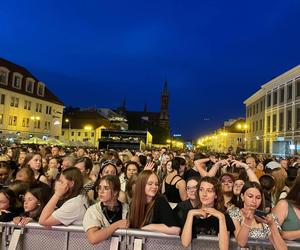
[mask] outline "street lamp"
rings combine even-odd
[[[67,118],[66,117],[65,122],[68,123],[68,139],[70,142],[70,135],[71,127],[71,123],[69,119]]]
[[[33,133],[35,130],[35,128],[39,128],[41,126],[37,126],[38,123],[40,123],[40,117],[38,116],[31,116],[30,118],[33,122],[34,120]]]

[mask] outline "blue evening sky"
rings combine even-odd
[[[118,107],[126,96],[128,110],[143,110],[145,103],[150,111],[160,111],[160,96],[164,80],[168,79],[170,95],[170,110],[171,128],[173,133],[180,133],[187,139],[195,138],[221,126],[225,119],[245,116],[244,100],[259,89],[261,85],[278,75],[300,63],[299,30],[300,0],[254,0],[250,1],[194,0],[154,0],[150,1],[120,0],[71,0],[19,1],[11,0],[0,3],[0,56],[26,68],[42,81],[67,105],[86,107]]]

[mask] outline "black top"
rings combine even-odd
[[[161,195],[160,195],[156,197],[153,210],[153,215],[151,220],[149,224],[164,224],[169,227],[174,226],[179,226],[178,223],[177,219],[173,211],[165,197]]]
[[[198,234],[199,235],[210,235],[217,236],[219,233],[219,219],[213,216],[203,219],[199,218],[201,217],[194,217],[192,231],[192,238],[196,238]],[[235,227],[231,218],[228,214],[225,214],[225,218],[227,227],[227,232],[228,230],[231,234],[235,231]]]
[[[0,222],[8,222],[12,221],[15,216],[16,216],[15,213],[10,212],[6,212],[2,211],[0,214]]]
[[[180,194],[179,193],[179,189],[176,188],[176,184],[183,179],[178,175],[176,175],[171,179],[170,184],[169,184],[165,182],[165,194],[167,198],[168,201],[171,202],[177,203],[181,202]],[[173,185],[172,182],[176,177],[180,177]]]
[[[190,178],[194,176],[201,177],[199,172],[194,170],[194,169],[191,168],[185,172],[183,176],[184,180],[188,180]]]
[[[191,204],[190,200],[186,200],[177,204],[173,211],[177,217],[180,227],[183,228],[186,220],[187,216],[189,210],[193,209],[192,202]]]

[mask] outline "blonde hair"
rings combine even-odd
[[[275,200],[272,200],[272,203],[276,204],[278,202],[280,195],[280,194],[283,189],[285,185],[285,182],[287,178],[287,174],[285,170],[284,169],[280,167],[281,168],[277,168],[272,171],[271,174],[274,178],[275,182],[275,186],[272,192],[272,198]]]

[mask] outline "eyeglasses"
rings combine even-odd
[[[194,191],[198,189],[198,188],[197,184],[196,186],[187,186],[186,189],[188,191]]]

